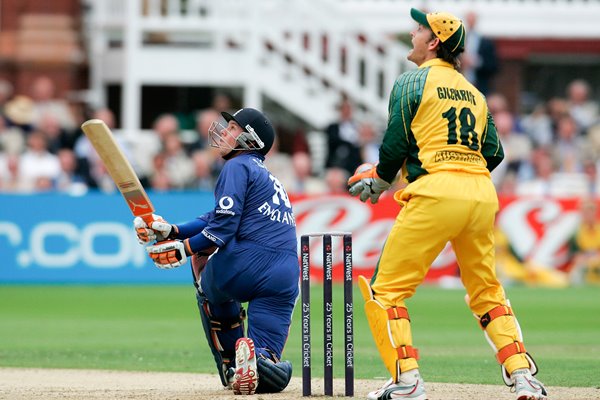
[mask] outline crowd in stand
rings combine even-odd
[[[575,80],[566,87],[564,95],[539,104],[529,113],[520,116],[513,113],[503,95],[492,93],[486,96],[505,150],[506,160],[491,174],[500,194],[568,196],[598,195],[600,150],[600,124],[599,103],[593,100],[590,85],[582,80]],[[53,81],[41,75],[33,82],[30,96],[14,93],[10,82],[0,80],[0,192],[25,193],[52,191],[83,193],[90,188],[107,192],[114,191],[115,187],[95,152],[79,128],[84,117],[75,115],[67,101],[55,97]],[[315,133],[299,133],[282,137],[275,145],[265,161],[292,194],[346,193],[346,180],[358,165],[364,162],[376,163],[384,120],[377,123],[357,118],[350,100],[341,100],[338,116],[332,116],[332,123],[319,131],[320,141],[311,140]],[[230,98],[217,94],[210,108],[197,111],[195,128],[191,136],[180,129],[180,123],[174,114],[157,115],[150,133],[139,134],[134,140],[118,135],[118,140],[147,188],[157,190],[212,190],[223,162],[208,144],[207,131],[212,122],[220,119],[220,111],[231,111]],[[113,129],[116,119],[109,109],[92,110],[90,117],[103,119]]]

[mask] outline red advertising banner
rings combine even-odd
[[[363,275],[371,277],[377,263],[381,249],[400,209],[399,205],[389,196],[382,198],[376,205],[366,204],[350,196],[316,196],[312,197],[292,197],[299,236],[305,234],[319,232],[351,232],[353,240],[353,258],[354,276]],[[579,221],[579,199],[527,198],[501,197],[500,202],[500,210],[496,220],[498,229],[503,232],[513,252],[523,261],[530,261],[548,268],[558,269],[564,266],[567,259],[567,242],[574,233]],[[449,243],[432,265],[426,279],[431,282],[445,278],[458,276],[458,264]],[[320,238],[311,238],[310,245],[311,277],[316,281],[322,280],[322,242]],[[333,237],[334,274],[334,280],[341,281],[343,272],[342,263],[342,239]]]

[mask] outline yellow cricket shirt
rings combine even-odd
[[[400,169],[404,167],[403,174],[408,182],[412,182],[422,175],[440,171],[460,171],[478,174],[489,174],[502,160],[504,156],[494,123],[483,95],[457,71],[448,63],[440,59],[432,59],[422,64],[418,69],[404,73],[397,78],[390,96],[388,125],[380,148],[377,172],[381,178],[391,183]]]

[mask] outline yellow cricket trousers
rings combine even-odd
[[[387,239],[371,282],[374,298],[385,307],[406,307],[404,300],[411,297],[422,282],[432,263],[448,242],[451,242],[459,264],[461,279],[470,298],[470,309],[479,317],[497,306],[506,304],[504,291],[495,274],[494,222],[498,207],[497,193],[489,176],[455,172],[438,172],[423,176],[403,190],[395,193],[394,197],[402,207]],[[487,332],[498,350],[518,339],[516,324],[513,317],[499,317],[488,325]],[[516,368],[527,368],[529,364],[524,355],[518,354],[508,358],[504,364],[510,374]],[[400,327],[400,336],[406,339],[404,345],[412,345],[410,323],[406,320]],[[402,372],[419,367],[414,358],[400,360],[400,368]]]

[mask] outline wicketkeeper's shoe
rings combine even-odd
[[[407,399],[420,400],[427,400],[424,383],[419,373],[415,373],[415,379],[411,379],[412,382],[407,383],[400,380],[400,382],[396,383],[391,379],[386,382],[380,389],[369,393],[367,399],[372,400]]]
[[[235,373],[232,386],[234,394],[239,395],[250,395],[254,394],[258,385],[258,381],[257,364],[254,344],[252,339],[243,337],[237,340],[235,348],[236,352],[235,367]]]
[[[547,392],[542,383],[533,377],[529,369],[517,369],[511,375],[511,379],[514,384],[513,388],[517,396],[517,400],[542,400],[547,399]]]

